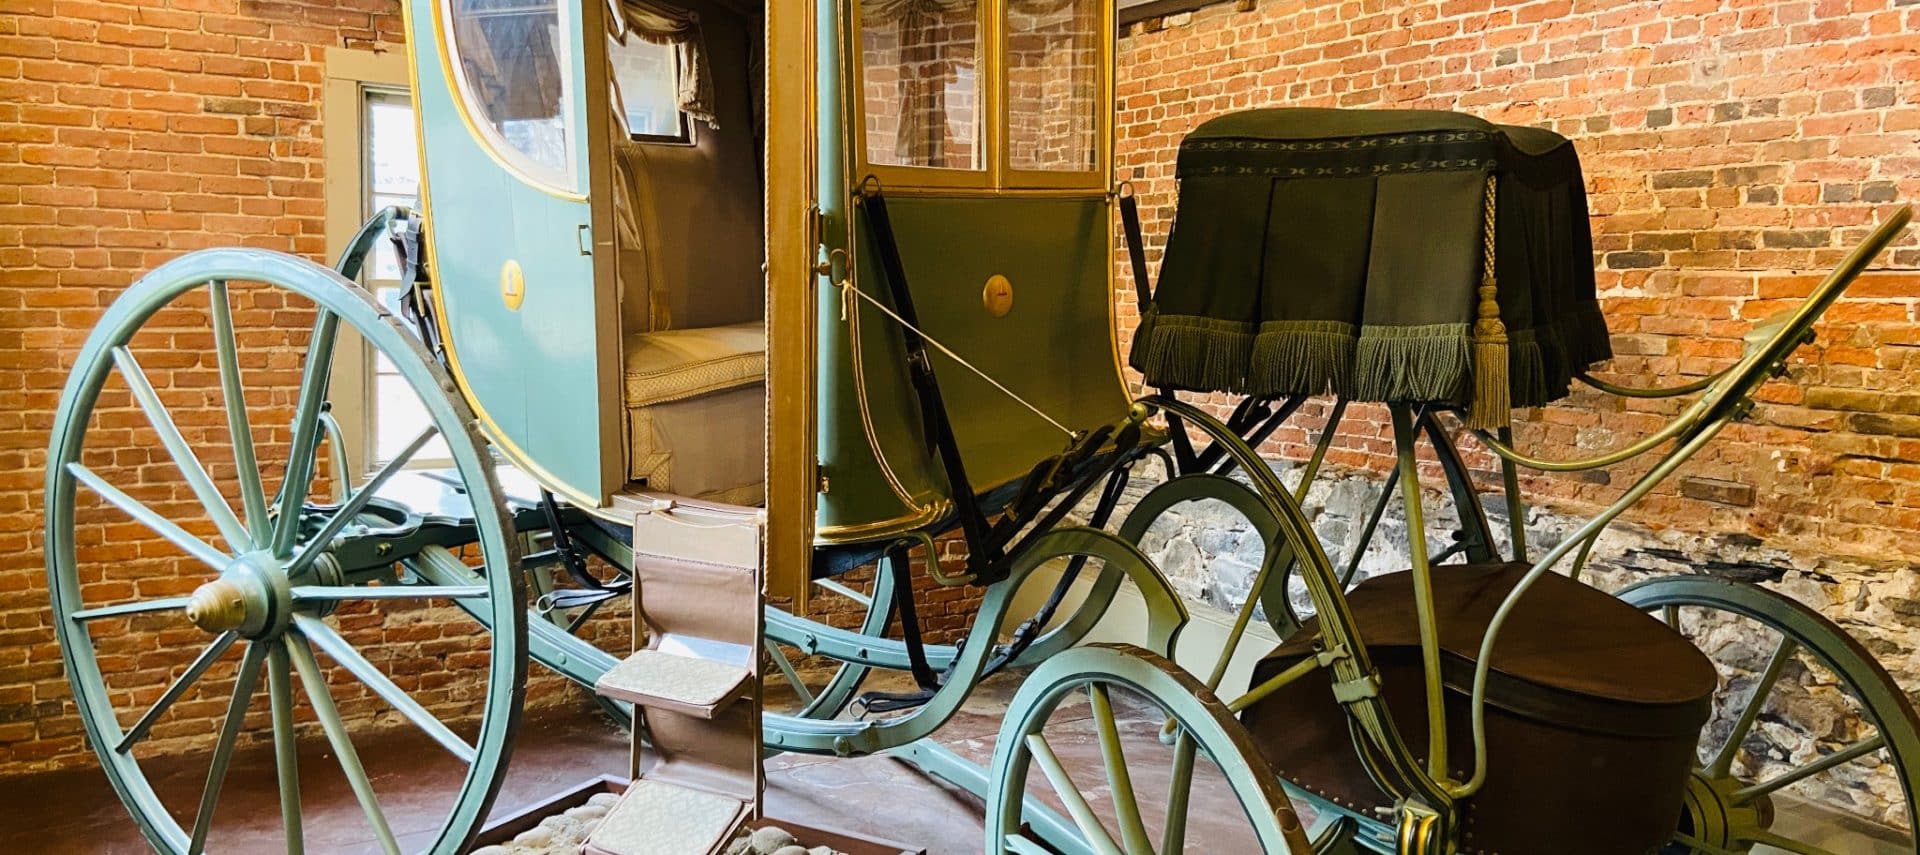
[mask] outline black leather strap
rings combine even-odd
[[[1132,274],[1140,311],[1145,312],[1152,300],[1149,274],[1145,254],[1137,198],[1130,190],[1119,195],[1119,204]]]
[[[976,502],[931,362],[925,341],[918,331],[919,323],[884,196],[876,186],[862,191],[862,204],[873,247],[895,311],[903,322],[901,332],[905,346],[910,378],[920,405],[924,431],[928,442],[941,461],[969,549],[969,563],[982,583],[995,579],[1002,554],[997,544],[989,538],[989,527]]]

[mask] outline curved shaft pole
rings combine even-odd
[[[1338,690],[1349,693],[1346,710],[1389,765],[1392,776],[1404,782],[1432,807],[1450,815],[1454,799],[1449,791],[1426,774],[1399,733],[1378,691],[1379,680],[1327,555],[1301,509],[1272,469],[1250,448],[1213,416],[1190,404],[1168,396],[1156,395],[1141,399],[1139,403],[1192,424],[1222,444],[1253,483],[1271,514],[1278,520],[1282,536],[1293,551],[1301,576],[1317,612],[1323,648],[1338,653],[1331,658],[1332,681]]]
[[[1585,371],[1576,372],[1574,378],[1597,390],[1620,397],[1651,399],[1678,397],[1697,393],[1706,390],[1728,374],[1729,368],[1678,386],[1659,388],[1628,387],[1603,380]]]
[[[1190,617],[1181,601],[1145,555],[1113,533],[1082,527],[1063,527],[1041,536],[1015,560],[1006,578],[989,587],[945,682],[930,701],[906,716],[852,721],[807,719],[771,713],[763,714],[762,730],[765,747],[775,750],[857,757],[910,743],[929,735],[952,716],[976,684],[992,651],[1000,624],[1019,589],[1032,573],[1053,559],[1084,555],[1101,560],[1106,565],[1102,576],[1130,576],[1147,600],[1146,643],[1155,652],[1171,652],[1175,638]]]
[[[359,229],[338,258],[334,269],[344,278],[356,281],[364,267],[365,259],[371,252],[376,240],[385,236],[391,223],[395,220],[413,216],[412,210],[399,206],[389,206],[376,212]]]
[[[1901,232],[1912,218],[1912,208],[1904,207],[1892,214],[1851,252],[1800,305],[1776,321],[1763,322],[1754,333],[1771,329],[1763,339],[1749,341],[1740,360],[1707,382],[1707,393],[1661,430],[1625,448],[1585,460],[1557,462],[1528,457],[1483,431],[1475,432],[1488,448],[1504,459],[1541,471],[1578,471],[1612,465],[1637,456],[1676,436],[1687,432],[1706,419],[1717,419],[1748,407],[1747,396],[1784,366],[1793,351],[1811,338],[1813,325],[1878,255]]]
[[[1625,447],[1593,457],[1568,461],[1552,461],[1525,455],[1484,430],[1474,429],[1473,433],[1486,447],[1504,460],[1538,471],[1561,472],[1583,471],[1611,466],[1637,457],[1696,427],[1713,408],[1710,395],[1695,402],[1685,411],[1655,432]]]

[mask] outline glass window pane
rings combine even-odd
[[[979,0],[935,0],[931,2],[898,2],[894,0],[861,0],[862,83],[867,160],[874,164],[981,170],[984,163],[982,123],[983,113],[978,70],[979,42]]]
[[[1009,0],[1007,20],[1008,164],[1015,170],[1090,171],[1096,167],[1099,128],[1101,16],[1100,0]]]
[[[417,394],[384,354],[373,350],[373,445],[372,464],[376,466],[394,457],[432,423]],[[413,464],[418,465],[446,459],[450,454],[443,440],[435,437],[413,459]],[[397,288],[379,288],[375,293],[381,304],[397,314],[401,291]]]
[[[365,217],[389,206],[418,207],[419,155],[415,142],[415,128],[410,98],[406,95],[389,92],[371,91],[367,93],[365,156],[366,185],[362,197],[368,200]],[[390,281],[400,278],[398,259],[389,242],[382,240],[375,243],[366,274],[368,281]]]
[[[424,404],[404,378],[397,374],[376,373],[375,378],[376,411],[378,415],[375,428],[374,457],[376,464],[391,460],[401,452],[432,423]],[[446,459],[451,455],[443,439],[435,436],[411,459],[410,464],[422,464]]]
[[[609,47],[617,88],[629,133],[638,136],[680,137],[683,132],[682,117],[678,107],[678,76],[675,47],[651,43],[631,33],[624,44],[612,40]]]
[[[478,121],[489,123],[531,174],[558,184],[571,186],[572,147],[569,141],[564,24],[558,0],[450,0],[452,46],[457,62],[461,93]]]

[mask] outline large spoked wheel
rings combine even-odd
[[[488,455],[447,375],[368,293],[325,268],[290,256],[253,250],[207,250],[170,262],[133,284],[106,312],[79,355],[54,422],[48,462],[46,544],[53,615],[74,700],[96,753],[118,794],[157,851],[195,853],[206,849],[222,791],[240,744],[272,744],[288,852],[301,850],[305,840],[296,734],[296,685],[367,820],[364,830],[346,838],[387,851],[462,852],[486,815],[506,767],[526,669],[526,605],[518,558]],[[379,354],[417,395],[431,426],[340,504],[310,504],[332,351],[343,325]],[[471,529],[441,538],[484,563],[483,576],[452,586],[394,569],[412,517],[373,495],[391,476],[436,439],[475,505]],[[376,715],[406,726],[393,737],[435,742],[451,754],[445,807],[428,824],[412,790],[406,823],[388,822],[347,722],[374,724]],[[298,319],[310,305],[314,332],[274,340],[268,353],[240,349],[240,339],[274,338],[284,331],[235,328],[234,318]],[[204,786],[156,788],[141,761],[153,766],[205,763]],[[474,632],[471,621],[433,641],[418,641],[420,626],[466,619],[450,602],[484,615],[491,632]],[[447,759],[410,753],[410,769],[421,777]],[[395,633],[414,640],[405,652],[369,646]],[[271,714],[249,721],[247,714],[263,687]],[[141,362],[166,370],[170,381],[158,392]],[[387,764],[379,753],[367,755],[376,771]]]
[[[985,851],[992,853],[1041,853],[1059,851],[1109,854],[1251,851],[1305,855],[1312,851],[1286,794],[1230,711],[1197,681],[1163,657],[1130,645],[1089,645],[1055,655],[1034,670],[1012,700],[998,738],[989,780],[996,782],[987,806]],[[1058,826],[1025,815],[1030,806],[1050,802],[1066,809],[1074,839],[1036,842],[1029,827]],[[1171,718],[1179,726],[1171,747],[1157,739],[1163,722]],[[1075,758],[1091,766],[1096,757],[1102,774],[1083,768],[1077,776],[1067,768]],[[1228,798],[1238,802],[1244,813],[1236,817],[1217,809]],[[1149,788],[1165,794],[1164,799],[1142,798]],[[1210,806],[1197,815],[1189,810],[1194,803]],[[1096,747],[1075,755],[1069,747]]]
[[[1828,619],[1794,600],[1757,586],[1699,575],[1650,580],[1623,590],[1619,596],[1680,630],[1716,659],[1723,676],[1713,716],[1701,741],[1701,761],[1690,782],[1682,828],[1668,853],[1803,853],[1847,855],[1920,851],[1912,826],[1920,807],[1920,722],[1909,700],[1867,650]],[[1771,645],[1742,656],[1740,639],[1752,638],[1757,628]],[[1837,800],[1852,801],[1849,814],[1822,807]]]

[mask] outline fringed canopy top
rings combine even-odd
[[[1566,395],[1573,373],[1611,356],[1606,327],[1596,301],[1591,238],[1579,161],[1570,141],[1545,129],[1497,125],[1449,112],[1270,109],[1230,114],[1204,123],[1182,142],[1178,155],[1179,201],[1156,292],[1134,340],[1130,361],[1155,386],[1269,396],[1331,393],[1362,401],[1469,403],[1475,393],[1473,348],[1478,289],[1490,272],[1508,344],[1506,370],[1513,406],[1537,406]],[[1484,240],[1487,222],[1493,223],[1494,240]]]

